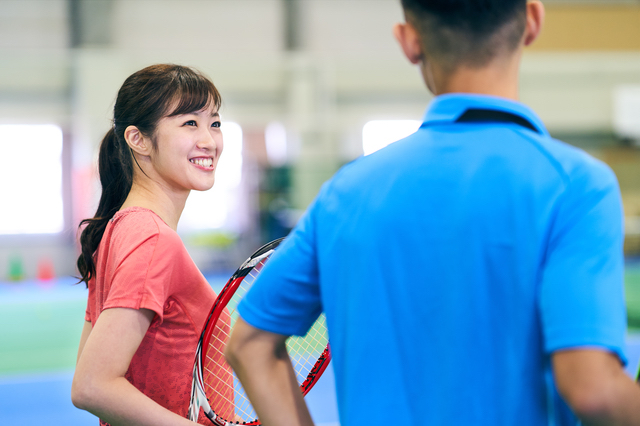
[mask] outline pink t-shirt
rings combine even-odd
[[[182,416],[187,417],[192,377],[192,371],[196,347],[207,315],[215,300],[216,295],[191,258],[178,235],[158,216],[150,210],[138,207],[132,207],[116,213],[107,225],[95,256],[96,266],[95,279],[90,280],[86,319],[94,325],[103,309],[114,308],[148,309],[157,313],[131,362],[125,377],[139,390],[161,405]],[[198,419],[205,424],[209,421],[202,416]],[[224,379],[232,380],[230,371]]]

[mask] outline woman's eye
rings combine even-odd
[[[190,126],[197,126],[197,124],[195,120],[190,120],[184,123],[186,124],[183,125]]]
[[[213,123],[212,122],[212,127],[218,128],[221,127],[221,122],[217,121]]]

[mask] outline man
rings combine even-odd
[[[623,372],[625,320],[622,280],[623,275],[621,204],[617,181],[608,167],[577,149],[552,139],[535,113],[517,101],[519,66],[523,48],[537,39],[545,13],[539,0],[402,0],[406,21],[393,31],[406,57],[420,68],[427,86],[436,96],[418,133],[346,166],[325,185],[296,228],[279,249],[239,308],[240,316],[227,349],[227,357],[245,387],[261,420],[267,425],[312,424],[294,378],[284,345],[287,335],[303,335],[322,310],[326,313],[333,354],[340,422],[344,426],[392,422],[431,425],[576,425],[577,417],[589,424],[640,424],[640,388]]]

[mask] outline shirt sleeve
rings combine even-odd
[[[580,172],[569,181],[560,201],[554,223],[549,238],[549,246],[542,274],[540,305],[546,351],[550,352],[573,347],[598,347],[613,351],[625,364],[624,343],[626,328],[626,313],[624,299],[622,242],[623,234],[621,199],[615,175],[608,167],[598,164]]]
[[[163,307],[169,295],[172,270],[172,250],[174,246],[172,241],[161,234],[154,222],[148,220],[144,222],[138,222],[125,227],[113,238],[112,243],[114,252],[119,254],[113,266],[112,278],[108,295],[102,309],[121,307],[136,309],[148,309],[155,312],[160,324],[163,319]]]
[[[305,335],[322,311],[320,295],[314,221],[315,211],[320,203],[316,200],[291,233],[275,251],[250,290],[238,306],[239,315],[248,323],[257,328],[282,335]]]

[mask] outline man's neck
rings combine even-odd
[[[481,68],[474,68],[466,66],[460,66],[451,72],[446,72],[434,64],[434,66],[422,65],[422,72],[428,87],[436,96],[448,93],[468,93],[489,95],[518,100],[519,96],[519,69],[521,52],[516,52],[508,58],[500,58]]]

